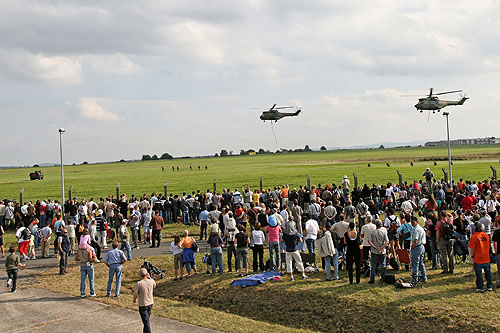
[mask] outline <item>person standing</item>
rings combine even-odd
[[[309,252],[310,253],[315,253],[315,244],[319,230],[318,222],[314,219],[312,217],[311,219],[309,214],[307,212],[306,216],[310,219],[305,223],[306,241],[307,248]]]
[[[426,184],[427,188],[430,193],[433,193],[432,184],[432,180],[434,176],[433,172],[429,169],[431,168],[426,168],[426,170],[423,174],[426,180]]]
[[[218,267],[219,274],[223,274],[223,253],[222,249],[223,241],[220,235],[220,232],[211,232],[207,242],[210,246],[211,259],[212,271],[212,275],[215,275]]]
[[[346,245],[346,264],[348,272],[350,285],[353,284],[353,264],[355,264],[356,274],[356,283],[359,284],[360,282],[360,250],[359,243],[360,241],[358,232],[356,230],[356,226],[354,222],[349,222],[349,229],[344,235],[344,241]]]
[[[368,264],[370,259],[371,247],[369,243],[370,236],[372,232],[376,229],[376,227],[374,223],[372,223],[372,215],[368,214],[366,218],[366,224],[361,227],[360,233],[360,237],[363,241],[362,245],[363,247],[363,255],[364,261],[367,265]]]
[[[282,235],[282,240],[285,244],[286,271],[290,274],[290,281],[294,281],[292,262],[294,260],[296,264],[298,270],[302,275],[303,280],[308,278],[305,273],[303,263],[299,252],[297,248],[302,239],[297,232],[292,220],[292,222],[287,222],[285,231]]]
[[[279,243],[280,239],[280,233],[282,232],[281,228],[278,224],[276,217],[274,215],[270,215],[268,219],[267,233],[268,235],[268,245],[270,256],[270,269],[275,270],[281,270],[281,266],[280,245]]]
[[[16,232],[16,236],[18,239],[18,247],[19,253],[21,256],[21,260],[26,260],[27,258],[27,251],[29,243],[31,237],[31,233],[29,229],[23,226],[21,226]]]
[[[130,235],[127,226],[128,220],[123,218],[122,223],[120,229],[120,236],[121,246],[120,248],[123,252],[124,248],[127,252],[127,259],[128,261],[132,260],[132,250],[130,244]]]
[[[424,261],[425,255],[425,248],[426,238],[424,229],[419,225],[417,217],[413,216],[411,218],[411,224],[413,228],[411,235],[411,252],[412,284],[417,283],[417,277],[420,270],[420,280],[425,283],[427,280],[425,265]]]
[[[119,244],[116,240],[112,244],[112,250],[108,251],[105,257],[104,261],[106,265],[109,269],[109,273],[107,289],[106,297],[110,297],[112,284],[114,276],[116,275],[116,280],[115,297],[119,297],[120,293],[122,274],[122,266],[127,260],[122,250],[118,249]]]
[[[143,333],[151,333],[150,322],[150,317],[152,309],[154,303],[153,294],[153,290],[156,286],[155,282],[149,275],[145,268],[140,268],[139,273],[141,279],[136,285],[133,298],[133,303],[139,306],[139,311],[143,325]]]
[[[331,222],[327,222],[323,227],[323,231],[322,236],[317,239],[318,250],[319,256],[325,260],[326,281],[331,281],[331,266],[334,266],[334,279],[337,280],[339,279],[338,274],[338,252],[333,242],[332,235],[329,229],[331,228]]]
[[[25,265],[21,263],[20,262],[20,258],[16,253],[15,255],[16,250],[14,246],[10,246],[9,250],[10,254],[10,255],[7,256],[5,263],[6,270],[8,275],[7,288],[11,288],[11,292],[15,292],[16,290],[17,281],[18,273],[18,267],[24,267]]]
[[[51,234],[52,236],[52,229],[51,229],[49,224],[47,224],[41,229],[40,234],[40,235],[42,239],[41,244],[42,258],[47,258],[51,255],[49,253]]]
[[[441,259],[443,267],[441,274],[453,274],[454,268],[453,243],[454,232],[454,228],[451,219],[452,219],[451,214],[445,211],[441,211],[440,215],[441,219],[436,226],[436,237],[439,251],[441,255]]]
[[[474,263],[474,269],[476,277],[476,292],[484,292],[484,281],[482,275],[482,270],[484,270],[487,284],[486,287],[489,292],[493,290],[490,261],[489,251],[490,245],[490,239],[489,235],[483,232],[483,223],[477,222],[474,226],[475,231],[470,240],[468,246],[470,250],[470,254],[473,259]]]
[[[254,229],[251,234],[253,247],[252,249],[253,253],[253,272],[257,272],[258,268],[260,268],[260,271],[264,271],[263,255],[264,253],[263,247],[265,239],[265,235],[261,229],[261,223],[257,222]]]
[[[95,219],[96,223],[96,230],[97,242],[105,248],[103,249],[107,249],[106,238],[106,231],[105,224],[106,220],[103,216],[103,212],[100,208],[97,212]]]
[[[160,247],[161,233],[162,227],[164,226],[164,222],[163,218],[159,215],[159,211],[155,211],[155,215],[153,216],[151,220],[150,225],[152,232],[152,245],[149,247],[154,248],[155,246],[155,241],[157,241],[157,243],[156,247]]]
[[[90,297],[96,297],[94,289],[94,270],[93,263],[98,261],[96,257],[95,252],[89,247],[86,248],[79,248],[75,256],[75,261],[80,262],[80,267],[81,279],[80,288],[81,298],[85,298],[85,280],[87,276],[89,280]]]
[[[382,223],[379,219],[375,221],[376,230],[372,231],[370,235],[369,241],[371,248],[371,271],[369,284],[374,284],[377,266],[381,266],[381,276],[383,280],[385,278],[386,266],[386,248],[389,243],[386,229],[382,229]]]
[[[239,264],[238,266],[239,276],[243,276],[242,269],[243,267],[245,270],[245,275],[248,275],[248,246],[250,242],[249,236],[246,232],[245,226],[239,224],[238,228],[240,232],[236,236],[235,240],[237,260]]]
[[[70,250],[70,246],[69,239],[67,236],[67,232],[68,233],[66,228],[65,228],[61,231],[61,235],[57,238],[57,245],[59,257],[59,275],[63,275],[66,274],[67,262],[68,254]]]

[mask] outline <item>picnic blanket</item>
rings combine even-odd
[[[232,285],[233,286],[238,285],[242,287],[243,288],[247,286],[255,286],[259,284],[260,283],[264,283],[267,281],[272,279],[277,276],[282,276],[281,272],[273,271],[266,271],[266,272],[258,274],[251,275],[240,279],[233,280]]]

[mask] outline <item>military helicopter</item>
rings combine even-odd
[[[437,93],[433,94],[433,88],[430,88],[429,94],[427,97],[419,98],[419,102],[415,106],[417,110],[421,112],[426,111],[440,112],[441,109],[447,106],[463,105],[468,98],[464,96],[458,101],[451,101],[441,100],[436,96],[441,95],[462,92],[462,90],[457,90],[445,92]],[[402,95],[405,96],[419,96],[417,95]]]
[[[268,120],[276,122],[284,117],[298,116],[300,114],[301,110],[301,109],[291,106],[280,107],[276,107],[275,103],[271,108],[266,111],[263,111],[262,116],[261,114],[260,119],[264,121]],[[280,112],[281,109],[296,109],[296,112]],[[251,108],[254,109],[263,109],[261,108]]]

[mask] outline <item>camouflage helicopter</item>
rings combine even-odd
[[[272,121],[274,120],[276,122],[284,117],[298,116],[302,110],[295,107],[291,106],[280,107],[276,107],[275,103],[271,108],[266,111],[263,111],[262,116],[261,114],[260,119],[264,121],[268,120]],[[284,109],[293,109],[295,108],[297,112],[281,112],[277,110]],[[263,109],[261,108],[251,108],[254,109]]]
[[[447,106],[463,105],[468,98],[464,96],[458,101],[451,101],[441,100],[436,96],[441,95],[462,92],[462,90],[457,90],[445,92],[437,93],[433,94],[433,88],[430,88],[429,96],[421,98],[420,97],[418,102],[415,106],[416,109],[421,112],[426,111],[440,112],[441,109]],[[402,95],[405,96],[416,96],[414,95]]]

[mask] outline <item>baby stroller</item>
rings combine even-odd
[[[159,276],[160,279],[165,278],[167,278],[168,277],[164,274],[165,270],[161,270],[159,269],[148,261],[147,260],[144,256],[139,259],[143,260],[143,264],[142,264],[141,268],[145,268],[151,277],[154,278],[154,276]]]

